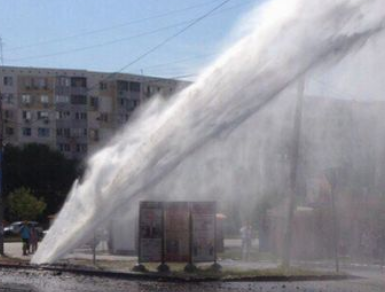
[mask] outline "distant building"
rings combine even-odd
[[[45,144],[64,153],[67,157],[80,159],[86,157],[88,153],[99,146],[102,141],[106,141],[123,125],[127,122],[135,109],[142,103],[158,93],[166,97],[170,96],[189,83],[181,81],[129,74],[114,74],[81,70],[11,67],[1,66],[0,71],[0,92],[2,97],[4,141],[15,145],[21,145],[29,143],[38,143]]]

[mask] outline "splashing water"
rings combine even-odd
[[[136,202],[143,197],[162,196],[166,190],[168,198],[185,198],[194,194],[194,188],[205,197],[216,187],[214,179],[206,181],[204,186],[198,186],[199,178],[189,176],[189,167],[208,168],[196,153],[204,153],[228,137],[232,132],[248,123],[249,118],[265,109],[307,72],[327,63],[339,61],[348,53],[363,46],[369,38],[379,35],[385,26],[385,0],[275,0],[267,3],[250,15],[245,21],[250,24],[244,36],[204,71],[195,83],[178,94],[167,104],[158,99],[154,100],[118,135],[103,149],[89,159],[87,173],[83,182],[74,184],[67,201],[55,222],[31,261],[37,264],[53,262],[68,253],[89,238],[96,226],[103,225],[120,206],[127,206],[127,212],[137,207]],[[164,182],[176,180],[180,175],[177,170],[188,162],[185,179],[176,182],[180,186],[167,189]],[[230,166],[234,162],[230,156],[231,150],[230,146],[224,152]],[[243,180],[253,181],[244,173]],[[253,126],[249,124],[246,131],[253,131]],[[227,181],[223,175],[219,181]],[[236,186],[231,186],[230,194]]]

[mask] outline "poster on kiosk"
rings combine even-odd
[[[190,238],[189,225],[189,202],[168,202],[164,204],[165,210],[165,262],[185,262],[189,260],[189,242]]]
[[[141,202],[140,207],[139,230],[139,262],[205,262],[216,261],[215,239],[216,231],[216,202]]]
[[[192,222],[192,262],[207,262],[215,260],[215,224],[216,216],[215,218],[216,209],[215,202],[191,202],[190,205],[190,214]]]
[[[141,202],[140,207],[139,230],[139,257],[141,262],[157,262],[161,261],[162,255],[163,226],[163,204],[160,202]]]

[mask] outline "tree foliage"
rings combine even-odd
[[[10,214],[13,219],[20,220],[36,220],[43,212],[46,208],[46,204],[42,198],[39,199],[34,196],[30,189],[22,187],[17,189],[11,193],[8,197],[8,203]]]
[[[73,160],[68,159],[61,153],[55,150],[50,149],[47,145],[37,144],[28,144],[22,147],[16,147],[8,144],[4,149],[3,172],[3,191],[5,196],[7,196],[16,189],[24,187],[39,195],[47,205],[44,215],[54,214],[59,211],[74,181],[79,176],[79,172],[78,162]]]

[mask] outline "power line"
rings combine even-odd
[[[214,0],[209,2],[205,2],[191,6],[180,9],[172,10],[168,12],[147,17],[115,25],[106,27],[100,29],[88,31],[81,33],[70,35],[66,37],[60,38],[56,38],[40,42],[33,43],[22,46],[14,47],[9,48],[8,50],[16,51],[17,50],[22,50],[42,45],[61,42],[82,37],[86,36],[100,33],[131,25],[136,24],[142,23],[150,20],[167,17],[168,16],[182,12],[190,10],[209,5],[216,2],[221,0]]]
[[[225,5],[232,0],[225,0],[218,5],[211,9],[207,12],[201,16],[197,18],[192,22],[177,32],[171,35],[165,39],[136,58],[127,64],[122,67],[117,71],[110,74],[105,78],[102,80],[107,80],[111,78],[112,78],[126,69],[131,66],[135,64],[146,57],[165,45],[175,38],[182,34],[195,25],[206,18]],[[96,85],[89,87],[89,91],[90,90],[94,89]]]
[[[191,22],[193,20],[188,20],[190,21],[185,21],[181,22],[171,25],[162,27],[155,30],[145,32],[130,36],[124,38],[116,39],[93,45],[89,46],[81,47],[75,49],[62,51],[50,54],[38,55],[34,55],[20,58],[16,59],[7,59],[8,62],[18,62],[33,59],[39,59],[58,56],[79,52],[102,47],[134,39],[153,34],[173,28],[180,26],[187,23]]]
[[[24,61],[32,59],[40,59],[58,56],[70,54],[98,48],[116,44],[138,38],[153,34],[180,26],[187,23],[193,23],[200,18],[195,18],[189,20],[180,22],[153,30],[122,38],[116,39],[111,40],[93,45],[89,46],[81,47],[70,50],[60,51],[55,53],[39,55],[35,55],[12,59],[7,59],[7,62],[17,62]],[[238,5],[234,5],[225,9],[223,9],[216,13],[211,15],[213,16],[221,14],[230,10],[238,8],[246,5],[254,1],[250,0]]]
[[[225,0],[218,5],[190,23],[182,29],[174,34],[168,37],[161,42],[138,57],[115,72],[110,74],[102,80],[107,80],[120,73],[130,66],[136,63],[147,56],[163,46],[172,40],[186,31],[193,26],[209,16],[210,15],[226,4],[232,0]],[[187,75],[177,76],[173,79],[177,79],[186,78],[194,75],[191,74]],[[32,122],[31,120],[26,126],[34,124],[38,122],[44,121],[44,119],[38,119]],[[24,124],[7,120],[8,123],[11,123],[19,126]],[[94,89],[95,85],[87,89],[87,91]]]
[[[177,60],[170,62],[157,64],[140,68],[142,70],[152,69],[155,68],[159,68],[171,65],[188,62],[193,60],[206,58],[208,57],[217,55],[217,53],[209,53],[211,54],[206,54],[194,56]]]

